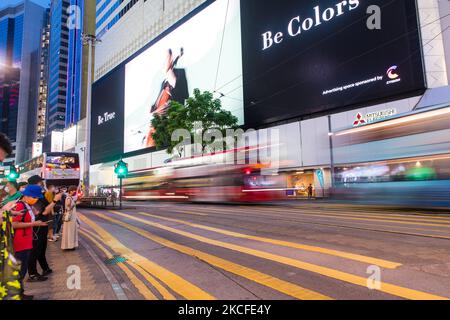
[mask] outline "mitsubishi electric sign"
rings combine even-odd
[[[294,0],[241,0],[241,11],[245,123],[248,127],[257,127],[281,121],[322,115],[385,102],[422,94],[425,89],[421,44],[419,33],[416,0],[349,0],[345,1],[333,0],[304,1]]]

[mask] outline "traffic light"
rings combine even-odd
[[[16,181],[20,176],[20,175],[17,170],[15,166],[11,166],[10,169],[10,171],[8,175],[8,180],[11,181]]]
[[[118,177],[119,178],[125,178],[128,174],[128,164],[126,163],[122,160],[120,160],[115,166],[115,173]]]

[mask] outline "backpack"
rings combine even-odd
[[[61,200],[62,206],[62,212],[63,214],[66,210],[66,203],[67,195],[65,192],[62,196]]]
[[[57,202],[57,204],[55,206],[55,211],[59,212],[56,214],[64,214],[65,210],[65,204],[67,196],[65,193],[62,196],[61,200]]]
[[[23,204],[24,207],[26,211],[21,217],[21,222],[24,223],[25,223],[25,221],[27,214],[30,215],[31,219],[31,221],[34,221],[34,215],[32,209],[28,204],[20,200],[15,203],[17,204]],[[21,229],[23,233],[23,236],[27,235],[26,234],[26,229]]]

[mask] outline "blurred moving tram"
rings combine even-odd
[[[266,166],[258,164],[250,165],[230,164],[220,157],[225,153],[188,159],[179,160],[162,167],[130,172],[128,177],[124,181],[124,199],[133,201],[162,200],[198,202],[246,203],[270,201],[279,199],[284,195],[280,189],[282,178],[277,174],[268,174],[264,171]]]
[[[333,194],[338,198],[358,201],[366,203],[377,203],[414,206],[431,206],[450,207],[450,107],[438,107],[433,109],[415,111],[409,114],[380,122],[338,132],[333,135],[335,164],[334,173],[334,187]]]

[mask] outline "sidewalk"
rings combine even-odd
[[[47,252],[47,259],[54,272],[46,282],[30,283],[25,280],[24,284],[26,294],[33,295],[35,300],[118,300],[114,292],[110,283],[102,270],[90,255],[87,249],[80,242],[80,247],[75,251],[62,251],[60,248],[60,242],[53,243],[49,242]],[[68,266],[78,266],[81,270],[81,290],[69,290],[67,286],[67,280],[72,275],[67,273]],[[38,264],[38,271],[40,269]]]

